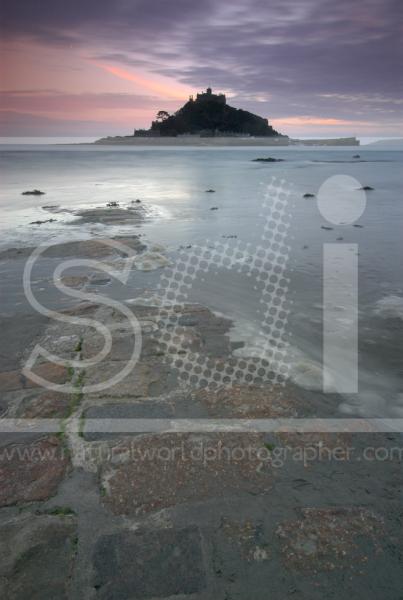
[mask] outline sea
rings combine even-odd
[[[357,147],[243,147],[237,148],[93,146],[83,139],[69,145],[68,140],[20,140],[18,144],[3,139],[0,145],[1,188],[0,193],[0,251],[84,239],[140,235],[149,246],[157,245],[173,266],[179,262],[181,253],[193,254],[197,248],[210,248],[220,255],[194,278],[187,292],[189,301],[202,304],[233,321],[232,338],[245,344],[240,354],[257,356],[265,340],[261,325],[262,311],[261,283],[265,267],[256,257],[280,235],[278,243],[283,256],[281,274],[288,307],[284,326],[288,337],[291,381],[306,391],[319,392],[323,387],[323,331],[326,312],[324,282],[326,248],[348,249],[353,257],[349,269],[357,270],[358,348],[358,390],[335,395],[334,416],[403,417],[403,270],[402,266],[403,184],[403,151],[364,145]],[[133,206],[137,198],[145,211],[143,221],[112,226],[94,222],[77,224],[76,211],[104,206],[115,201],[122,208]],[[10,316],[24,310],[21,264],[0,261],[2,285],[2,315]],[[134,271],[126,286],[110,291],[129,303],[144,293],[162,289],[165,269],[160,267],[148,272]],[[345,325],[347,307],[341,301],[332,312],[335,324]],[[335,272],[333,285],[343,284],[343,267]],[[46,192],[41,197],[21,194],[35,188]],[[276,158],[275,162],[255,162],[255,158]],[[331,193],[338,181],[344,194]],[[224,252],[240,260],[222,261]],[[359,189],[364,186],[374,188],[365,192]]]

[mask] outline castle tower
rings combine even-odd
[[[226,98],[224,94],[214,94],[211,87],[208,87],[205,92],[197,93],[196,100],[200,102],[201,101],[213,101],[222,104],[226,104]]]

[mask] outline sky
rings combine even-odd
[[[191,95],[211,85],[213,91],[227,93],[229,104],[265,116],[278,131],[294,137],[358,136],[403,137],[403,0],[22,0],[1,0],[0,135],[91,136],[131,134],[134,128],[147,127],[159,109],[175,112]]]

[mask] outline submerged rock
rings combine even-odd
[[[42,225],[40,224],[56,222],[58,220],[56,219],[50,218],[52,219],[43,220],[39,220],[31,222],[29,223],[31,224]]]
[[[303,198],[314,198],[315,196],[315,194],[311,193],[305,193],[303,196]]]
[[[270,162],[268,163],[277,162],[282,162],[285,160],[271,157],[264,158],[260,158],[262,157],[251,160],[254,162]]]
[[[145,252],[134,259],[134,264],[137,270],[146,271],[150,271],[170,265],[170,260],[158,252]]]
[[[37,189],[33,189],[35,190],[30,190],[22,192],[22,195],[43,195],[46,193],[42,191]]]
[[[353,155],[354,160],[355,159],[357,159],[361,158],[359,154],[355,154],[357,155]]]
[[[213,189],[210,189],[206,190],[206,193],[215,193],[215,190]]]
[[[361,188],[357,188],[360,190],[365,191],[374,191],[374,188],[370,186],[363,186]]]
[[[212,207],[209,209],[213,211],[214,210],[218,210],[218,207]]]
[[[110,207],[103,208],[85,209],[74,212],[74,215],[79,218],[68,223],[72,225],[80,225],[84,223],[100,223],[106,225],[123,225],[135,222],[141,222],[144,218],[145,213],[144,212],[143,207],[124,209],[118,206],[114,206],[114,211],[110,210]]]
[[[322,225],[321,228],[321,229],[328,230],[333,230],[333,227],[327,226]]]

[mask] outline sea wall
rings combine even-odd
[[[118,136],[101,138],[93,143],[103,145],[133,145],[146,147],[149,146],[203,146],[207,147],[248,146],[270,147],[295,145],[310,146],[357,146],[361,143],[354,137],[348,138],[328,139],[306,140],[292,140],[287,137],[226,137],[222,136],[214,137],[203,137],[188,135],[190,136],[167,137],[169,136],[157,137],[148,137]]]

